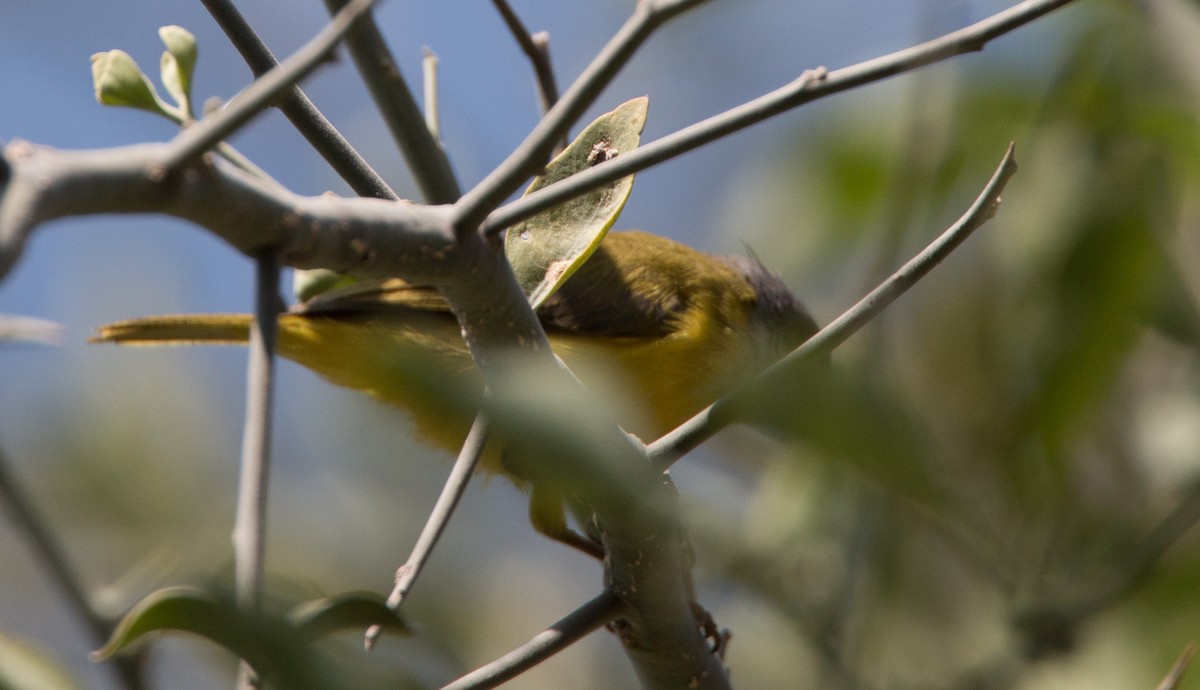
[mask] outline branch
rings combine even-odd
[[[436,142],[441,142],[438,88],[438,69],[439,61],[437,56],[430,48],[424,48],[423,53],[422,67],[423,77],[424,115],[426,128]]]
[[[397,195],[389,186],[315,106],[298,86],[292,86],[277,106],[309,143],[358,195],[397,200]],[[260,77],[278,65],[276,58],[240,13],[230,0],[200,0],[249,66],[255,76]]]
[[[529,59],[534,71],[542,114],[547,113],[558,100],[558,90],[549,55],[549,35],[544,32],[530,34],[507,0],[491,0],[521,49]],[[565,149],[569,138],[565,130],[558,145]]]
[[[620,641],[647,689],[690,687],[718,690],[728,687],[728,676],[701,633],[686,587],[690,564],[679,519],[678,497],[662,475],[646,462],[642,446],[623,433],[603,410],[570,404],[586,394],[569,373],[557,365],[539,321],[530,308],[499,248],[472,233],[458,236],[463,265],[471,268],[440,288],[457,315],[465,339],[492,395],[487,413],[511,445],[524,473],[509,468],[532,483],[547,482],[549,486],[568,486],[580,504],[591,510],[605,551],[605,581],[630,614],[621,621]]]
[[[486,445],[489,432],[489,424],[485,415],[479,414],[474,421],[448,478],[407,561],[397,571],[393,589],[387,600],[388,607],[397,612],[420,574],[465,490]],[[365,644],[368,650],[372,648],[382,631],[380,626],[376,625],[367,630]]]
[[[459,198],[460,190],[449,161],[444,151],[426,127],[423,114],[414,99],[399,68],[373,18],[368,16],[349,32],[347,47],[387,126],[405,158],[426,202],[432,204],[452,203]],[[347,0],[324,0],[330,12],[337,12],[349,4]]]
[[[155,173],[166,168],[171,150],[167,144],[147,144],[92,151],[58,151],[15,140],[0,152],[0,279],[14,266],[30,233],[43,223],[62,217],[111,213],[161,213],[194,222],[251,257],[268,247],[276,248],[285,264],[301,268],[326,268],[364,278],[398,276],[429,285],[445,281],[457,256],[448,223],[449,209],[366,198],[303,197],[241,170],[218,157],[197,161],[167,178]]]
[[[255,308],[249,336],[245,413],[236,517],[232,536],[235,560],[235,589],[238,607],[253,613],[259,609],[263,581],[270,458],[273,393],[273,378],[278,315],[282,304],[278,292],[280,265],[274,252],[264,252],[257,259],[256,271]],[[252,670],[244,661],[241,667],[239,687],[249,689],[255,687]]]
[[[452,306],[486,385],[493,391],[529,391],[518,382],[539,381],[534,401],[546,402],[545,392],[579,388],[554,360],[544,334],[498,246],[473,232],[457,238],[450,223],[452,207],[394,203],[371,198],[301,197],[239,169],[218,157],[204,157],[169,176],[158,175],[169,145],[143,145],[96,151],[55,151],[16,141],[5,148],[0,173],[0,274],[12,266],[32,229],[51,219],[73,215],[128,212],[159,212],[191,220],[250,255],[272,248],[291,266],[329,268],[364,278],[394,276],[439,287]],[[558,460],[542,470],[581,478],[581,501],[595,511],[609,558],[607,576],[614,590],[636,614],[623,627],[623,640],[649,687],[673,687],[698,677],[703,687],[724,687],[727,680],[717,658],[710,654],[681,587],[688,562],[678,527],[676,497],[665,490],[637,446],[603,415],[590,415],[577,421],[579,442],[591,445],[602,464]],[[497,400],[494,408],[503,410],[513,398]]]
[[[1197,650],[1197,646],[1195,642],[1190,642],[1180,654],[1172,668],[1156,688],[1156,690],[1176,690],[1191,662],[1191,661]]]
[[[504,161],[456,203],[455,227],[463,231],[475,232],[480,222],[528,179],[538,173],[547,160],[557,141],[562,139],[571,125],[576,122],[638,49],[661,24],[706,0],[676,0],[672,2],[658,2],[643,0],[638,2],[632,15],[524,140]]]
[[[877,81],[965,53],[980,51],[990,41],[1073,1],[1069,0],[1026,0],[1017,5],[970,26],[915,46],[831,72],[821,68],[805,71],[800,77],[784,87],[623,154],[602,166],[596,166],[503,206],[490,214],[479,229],[487,235],[496,234],[516,223],[611,182],[670,159],[784,112],[824,97]]]
[[[620,600],[611,593],[606,591],[509,653],[443,687],[442,690],[473,690],[495,687],[516,677],[559,652],[598,628],[611,621],[624,611]]]
[[[318,66],[359,18],[367,12],[377,0],[352,0],[325,28],[281,64],[253,82],[219,111],[184,129],[171,143],[172,150],[166,161],[166,170],[172,170],[194,159],[232,134]]]
[[[665,471],[677,460],[732,422],[736,421],[738,409],[756,394],[760,387],[769,385],[771,381],[785,379],[808,364],[829,353],[871,320],[916,283],[955,249],[972,233],[993,217],[999,205],[1001,192],[1017,168],[1014,157],[1014,146],[1010,144],[999,166],[976,200],[963,216],[923,250],[851,308],[806,341],[801,346],[751,381],[703,410],[675,429],[647,446],[647,454],[655,466]]]

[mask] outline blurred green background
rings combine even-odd
[[[1187,643],[1200,639],[1200,548],[1188,511],[1200,514],[1200,397],[1197,383],[1200,187],[1200,4],[1187,0],[1082,0],[974,55],[816,104],[640,175],[619,227],[643,227],[711,251],[738,253],[744,241],[827,322],[960,216],[1013,140],[1020,166],[996,218],[882,317],[836,352],[831,386],[773,394],[768,434],[732,429],[672,470],[692,519],[701,600],[734,635],[727,659],[738,688],[1154,688]],[[31,314],[68,325],[62,348],[6,347],[0,351],[0,443],[104,610],[117,613],[158,585],[221,583],[228,575],[244,353],[233,349],[125,350],[81,345],[91,327],[117,318],[159,312],[245,310],[249,303],[250,264],[201,232],[160,219],[104,218],[63,222],[38,234],[21,266],[0,288],[0,312]],[[412,443],[403,416],[285,364],[282,369],[267,563],[275,596],[294,600],[354,589],[386,591],[446,473],[440,455]],[[838,68],[974,21],[1008,5],[999,1],[784,2],[710,4],[666,27],[597,105],[597,112],[643,92],[652,99],[646,141],[776,87],[816,64]],[[373,662],[403,667],[422,683],[437,684],[500,655],[599,592],[597,565],[532,534],[521,494],[497,479],[475,485],[406,609],[421,635],[387,640]],[[233,94],[246,74],[198,5],[146,1],[101,10],[82,2],[0,5],[0,135],[66,148],[166,139],[171,130],[139,114],[95,107],[88,88],[87,55],[116,46],[153,65],[159,24],[182,23],[201,37],[198,94]],[[479,180],[537,117],[528,70],[486,2],[460,11],[429,3],[387,2],[379,18],[412,81],[423,43],[442,56],[443,134],[463,181]],[[110,677],[86,660],[88,641],[13,527],[0,521],[0,630],[46,652],[90,687],[104,687]],[[549,28],[562,84],[575,74],[626,15],[632,3],[513,3],[532,29]],[[413,193],[348,64],[328,66],[309,85],[314,98],[407,196]],[[602,632],[511,684],[515,688],[614,688],[635,683],[616,641]],[[274,114],[234,143],[298,192],[345,190]],[[236,667],[216,646],[178,635],[156,642],[149,669],[158,688],[229,688]],[[243,9],[280,52],[297,45],[321,24],[319,3],[273,2]],[[353,655],[359,638],[349,633],[330,646]],[[1179,686],[1200,688],[1200,671]]]

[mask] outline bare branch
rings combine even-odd
[[[298,86],[292,86],[278,106],[281,111],[313,147],[358,195],[397,200],[396,194],[316,107]],[[249,66],[254,76],[259,77],[278,65],[278,61],[230,0],[200,0],[204,5]]]
[[[796,350],[751,381],[700,412],[679,427],[647,446],[647,454],[656,467],[665,470],[677,460],[736,419],[736,410],[747,398],[752,397],[759,386],[768,385],[771,380],[787,380],[787,372],[793,372],[827,354],[856,332],[914,285],[976,230],[993,217],[999,205],[1001,192],[1017,168],[1014,157],[1014,146],[1010,144],[999,166],[976,200],[964,215],[923,250],[851,308],[806,341]]]
[[[442,690],[477,690],[483,688],[492,688],[514,678],[552,656],[622,614],[623,608],[620,600],[610,592],[606,591],[504,656],[474,671],[443,687]]]
[[[432,285],[447,279],[447,264],[457,259],[448,223],[449,208],[404,204],[370,198],[303,197],[239,169],[220,158],[203,159],[166,178],[153,172],[164,169],[170,149],[166,144],[148,144],[92,151],[58,151],[15,140],[2,150],[0,176],[0,278],[15,264],[29,234],[42,223],[61,217],[110,213],[160,213],[195,222],[251,257],[267,247],[276,247],[284,263],[301,268],[320,267],[364,277],[400,276]]]
[[[437,56],[430,48],[424,48],[423,53],[422,67],[423,77],[424,112],[426,127],[435,141],[441,143],[438,91],[438,69],[439,61]]]
[[[258,611],[264,572],[266,524],[270,462],[273,380],[278,315],[282,304],[278,292],[281,265],[275,253],[268,251],[258,255],[256,265],[255,308],[249,336],[245,413],[236,517],[232,536],[235,560],[235,589],[238,606],[248,611]],[[239,687],[249,690],[255,686],[254,674],[247,663],[243,662],[240,673]]]
[[[661,24],[706,0],[678,0],[674,2],[639,2],[631,16],[517,148],[483,180],[463,196],[456,205],[455,227],[462,232],[474,232],[485,217],[542,167],[556,144],[594,101],[638,49]]]
[[[605,164],[587,170],[509,203],[490,214],[482,224],[481,232],[495,235],[511,225],[594,189],[687,152],[781,113],[821,98],[877,81],[955,56],[981,50],[990,41],[1069,3],[1074,0],[1026,0],[1021,3],[970,26],[909,48],[830,72],[821,68],[806,71],[790,84],[756,99],[646,144]]]
[[[412,95],[399,68],[373,18],[368,16],[349,32],[347,47],[385,122],[406,160],[425,201],[431,204],[453,203],[459,198],[460,190],[449,160],[444,151],[426,127],[423,114]],[[346,0],[324,0],[330,12],[338,12],[350,3]]]
[[[549,55],[549,35],[545,32],[530,34],[507,0],[491,0],[519,46],[529,59],[534,71],[542,114],[548,112],[558,100],[558,90]],[[567,145],[569,137],[565,130],[559,142],[563,148]]]
[[[407,561],[397,571],[394,586],[386,603],[393,611],[398,611],[419,575],[446,526],[465,490],[486,445],[489,432],[489,425],[486,417],[479,413],[474,421],[448,478]],[[380,626],[373,626],[366,632],[365,647],[370,650],[382,631]]]
[[[359,18],[364,15],[377,0],[353,0],[330,23],[300,49],[278,66],[253,82],[233,99],[221,110],[184,129],[171,143],[172,149],[165,162],[166,170],[172,170],[197,157],[229,136],[318,66]]]
[[[1184,649],[1167,675],[1163,679],[1155,690],[1175,690],[1177,689],[1197,650],[1197,646],[1195,642],[1191,642]]]
[[[0,313],[0,345],[15,343],[34,343],[44,345],[62,345],[64,326],[55,322],[34,317]]]

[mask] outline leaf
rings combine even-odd
[[[52,688],[56,690],[72,690],[83,687],[71,675],[68,671],[43,651],[23,641],[5,634],[0,634],[0,688],[7,690],[44,690]]]
[[[225,632],[237,627],[237,615],[230,606],[225,605],[201,590],[184,587],[174,587],[157,590],[146,596],[124,616],[103,648],[93,652],[90,657],[95,661],[102,661],[121,651],[152,631],[172,630],[191,632],[213,640],[249,660],[250,650],[240,648],[245,646],[244,641],[232,639]]]
[[[306,302],[319,295],[348,285],[355,284],[355,279],[328,269],[296,269],[293,273],[293,293],[299,302]]]
[[[97,101],[101,104],[134,108],[161,115],[177,121],[180,115],[161,100],[149,80],[130,55],[120,50],[111,50],[103,53],[97,53],[91,56],[93,83]]]
[[[505,244],[506,255],[529,302],[536,309],[587,260],[617,219],[631,191],[634,176],[630,175],[539,214],[508,229]],[[641,97],[629,101],[592,122],[562,153],[549,163],[544,173],[533,181],[527,191],[527,195],[560,180],[616,157],[637,147],[646,117],[649,99]]]
[[[385,598],[375,593],[367,592],[347,592],[336,595],[303,603],[297,606],[289,613],[288,618],[301,632],[313,639],[347,629],[364,630],[376,624],[385,630],[410,635],[411,629],[398,613],[387,606]]]
[[[120,622],[105,646],[90,655],[95,662],[105,660],[151,633],[159,631],[176,631],[193,633],[214,642],[248,663],[260,674],[281,687],[302,689],[328,687],[326,675],[319,672],[316,653],[302,633],[284,620],[240,610],[232,603],[195,588],[171,587],[152,592],[130,610]]]
[[[194,70],[197,59],[197,50],[195,38],[190,32],[180,26],[170,25],[159,28],[159,35],[167,49],[162,55],[160,66],[162,83],[167,91],[177,103],[182,114],[190,119],[192,115],[191,100],[191,89]]]

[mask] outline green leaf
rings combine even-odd
[[[123,618],[104,647],[92,653],[93,660],[102,661],[119,652],[150,633],[160,631],[176,631],[193,633],[214,642],[248,663],[261,675],[280,687],[304,689],[330,687],[325,674],[320,672],[317,654],[300,631],[283,620],[240,610],[232,603],[195,588],[174,587],[158,590],[148,595]]]
[[[70,673],[47,654],[41,650],[21,640],[4,634],[0,634],[0,688],[7,690],[74,690],[82,687]]]
[[[296,269],[293,273],[293,293],[300,302],[306,302],[319,295],[339,288],[354,284],[356,282],[354,278],[328,269]]]
[[[316,638],[347,629],[355,629],[362,631],[376,624],[387,631],[410,635],[411,629],[398,613],[388,607],[384,598],[376,593],[366,592],[348,592],[303,603],[294,608],[287,617],[305,635]]]
[[[258,654],[249,636],[244,635],[242,616],[232,605],[208,594],[202,590],[185,587],[172,587],[158,590],[146,596],[123,617],[105,646],[91,654],[93,661],[102,661],[121,651],[151,632],[168,630],[190,632],[212,640],[253,664]]]
[[[587,260],[617,219],[631,191],[634,176],[630,175],[544,212],[507,230],[505,246],[506,255],[529,302],[536,309]],[[596,119],[560,155],[550,162],[542,176],[535,179],[526,192],[528,194],[636,148],[646,119],[649,99],[642,97],[624,103],[615,110]]]
[[[97,100],[100,104],[135,108],[160,115],[178,121],[180,114],[161,100],[149,80],[130,55],[120,50],[111,50],[103,53],[97,53],[91,56],[93,83]]]
[[[179,106],[179,110],[188,118],[192,118],[191,95],[192,80],[197,59],[197,50],[195,38],[190,32],[180,26],[170,25],[159,28],[159,35],[167,49],[162,55],[160,66],[162,83]]]

